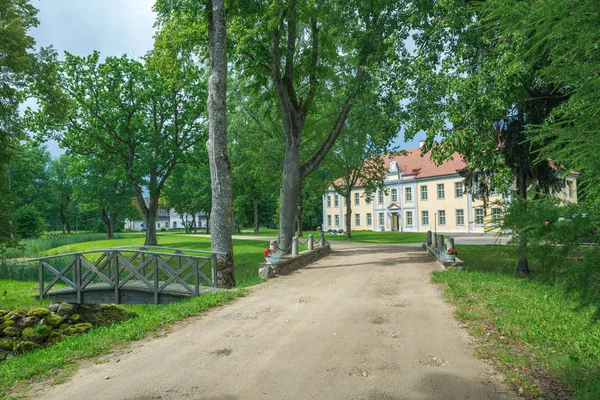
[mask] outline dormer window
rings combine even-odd
[[[398,170],[396,161],[391,160],[393,161],[390,162],[390,166],[389,171],[392,172],[397,172]]]

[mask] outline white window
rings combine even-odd
[[[422,225],[429,225],[429,216],[428,211],[422,211],[421,214],[421,219]]]
[[[405,201],[408,202],[412,202],[412,189],[411,187],[407,187],[406,189],[405,187]]]
[[[370,197],[365,194],[365,204],[367,205],[371,204],[371,200]]]
[[[175,220],[173,223],[173,228],[176,229],[177,227],[177,223]]]
[[[379,204],[383,204],[384,202],[384,196],[383,191],[380,190],[378,193],[378,202]]]
[[[165,224],[165,228],[169,228],[169,222],[166,222]]]
[[[441,200],[445,199],[445,189],[444,184],[438,184],[437,187],[437,197],[440,201]]]
[[[333,226],[338,227],[339,227],[340,219],[339,220],[339,215],[335,215],[334,217],[335,225]]]
[[[482,208],[476,208],[475,211],[475,224],[478,225],[483,225],[484,223],[484,209]]]
[[[356,206],[359,206],[360,204],[360,193],[355,193],[354,195],[354,199],[355,201],[354,202]]]
[[[496,225],[500,224],[501,218],[501,209],[496,207],[497,208],[492,208],[491,213],[491,222]]]
[[[332,226],[332,222],[331,215],[327,215],[327,226],[330,227]]]
[[[493,196],[498,196],[499,194],[498,189],[496,187],[492,187],[490,190],[490,195]]]
[[[161,226],[160,222],[158,222],[157,225],[158,228],[162,227]]]
[[[413,224],[413,212],[411,211],[407,211],[406,214],[406,225],[408,226],[412,226]]]
[[[357,213],[355,215],[355,226],[360,226],[360,215],[361,214]]]
[[[397,195],[397,191],[396,189],[392,189],[391,192],[391,201],[393,202],[397,202],[398,200]]]
[[[459,226],[463,226],[464,224],[464,210],[462,209],[457,209],[456,212],[456,224]]]
[[[438,224],[441,225],[445,225],[446,223],[446,217],[445,210],[439,210],[438,213]]]
[[[421,200],[424,201],[428,200],[428,191],[427,186],[423,185],[422,187],[421,185]]]
[[[372,224],[372,215],[371,213],[367,213],[366,216],[366,220],[367,226],[371,226]]]
[[[462,198],[464,194],[464,186],[463,182],[455,182],[455,198]]]
[[[379,213],[379,223],[380,227],[383,227],[384,225],[384,213]]]
[[[327,197],[327,207],[331,207],[331,197],[329,194]]]
[[[337,207],[339,206],[339,197],[336,193],[334,196],[334,206]]]
[[[568,197],[573,198],[574,196],[573,186],[573,182],[572,181],[568,181],[566,182],[568,191]]]

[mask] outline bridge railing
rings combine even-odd
[[[159,296],[172,284],[176,284],[191,296],[198,296],[203,281],[210,286],[216,287],[217,277],[216,253],[194,250],[177,249],[152,246],[144,246],[136,247],[131,246],[107,249],[94,250],[43,257],[30,260],[39,264],[39,295],[41,299],[60,282],[74,290],[78,304],[82,302],[82,294],[90,284],[105,283],[114,291],[116,303],[120,303],[120,293],[128,282],[135,281],[154,294],[155,303],[159,303]],[[153,251],[149,249],[159,249],[163,251]]]

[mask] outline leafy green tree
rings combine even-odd
[[[530,100],[538,102],[544,98],[560,99],[560,104],[552,109],[547,117],[530,125],[531,140],[543,147],[538,155],[539,159],[551,158],[556,162],[582,172],[582,183],[588,188],[597,187],[600,182],[600,160],[598,156],[600,149],[600,123],[597,114],[600,104],[598,89],[600,85],[600,75],[598,71],[600,64],[600,20],[597,16],[598,5],[595,1],[539,0],[525,2],[491,0],[482,6],[486,26],[494,28],[496,42],[508,42],[518,40],[520,45],[504,56],[514,65],[521,65],[534,72],[534,79],[553,89],[550,93],[544,93]]]
[[[25,204],[18,209],[15,220],[15,230],[18,235],[23,238],[36,238],[40,236],[45,229],[45,224],[41,214],[32,204]]]
[[[53,204],[55,209],[54,213],[58,214],[60,225],[63,233],[71,233],[71,224],[75,219],[76,208],[73,201],[73,183],[69,173],[70,157],[64,153],[57,159],[51,161],[49,167],[48,175],[52,189]]]
[[[92,212],[100,220],[106,231],[107,239],[112,239],[118,222],[127,218],[134,219],[138,214],[131,201],[133,193],[129,179],[123,169],[96,156],[91,155],[85,156],[72,155],[70,159],[68,175],[73,184],[72,193],[73,198],[77,203],[77,212],[84,214]]]
[[[206,137],[204,120],[206,91],[203,81],[203,70],[188,58],[184,57],[173,60],[158,46],[153,55],[146,58],[144,63],[123,57],[108,57],[102,63],[98,52],[86,57],[75,56],[67,53],[58,73],[57,80],[69,102],[69,106],[65,115],[59,115],[53,105],[41,100],[41,110],[36,117],[37,128],[57,138],[66,149],[83,156],[92,155],[117,166],[125,171],[146,222],[146,245],[156,245],[156,218],[161,193],[176,164],[184,160],[186,152]],[[144,198],[145,188],[149,194],[148,203]]]
[[[502,28],[495,23],[490,25],[484,24],[490,12],[483,6],[458,1],[442,2],[423,1],[414,4],[413,36],[417,49],[414,53],[411,72],[412,95],[407,110],[411,119],[405,135],[410,138],[423,129],[428,136],[423,150],[431,150],[434,157],[439,161],[450,158],[458,151],[470,165],[463,172],[469,187],[483,189],[474,192],[485,197],[490,187],[506,190],[516,180],[516,195],[526,200],[529,189],[548,191],[560,183],[557,169],[546,158],[539,158],[538,153],[544,144],[532,142],[528,126],[542,123],[566,99],[562,89],[537,79],[536,72],[540,65],[531,65],[512,56],[520,52],[524,41],[522,36],[502,33]],[[525,236],[519,247],[521,255],[517,269],[521,274],[528,274],[529,270],[525,251],[527,244]],[[514,233],[518,236],[518,228]]]
[[[319,4],[308,1],[294,1],[286,2],[275,0],[256,4],[242,10],[231,26],[236,45],[235,61],[243,72],[256,81],[259,92],[267,91],[276,97],[284,136],[279,145],[285,148],[280,199],[279,238],[281,247],[287,248],[291,242],[296,223],[298,196],[303,180],[316,170],[334,145],[355,102],[368,87],[378,87],[401,51],[393,48],[390,36],[401,38],[406,35],[403,19],[405,15],[402,2],[372,1],[335,1]],[[390,86],[380,90],[390,93],[394,88]],[[395,44],[401,48],[402,40]]]
[[[35,41],[27,32],[32,28],[38,25],[37,10],[26,0],[0,0],[0,7],[0,172],[0,225],[0,247],[16,244],[12,223],[15,209],[9,192],[10,180],[7,169],[8,165],[13,159],[15,149],[21,140],[25,138],[22,121],[19,114],[19,106],[26,97],[28,78],[34,72],[36,59],[33,52]]]
[[[185,225],[185,229],[188,233],[197,228],[197,215],[204,212],[208,218],[212,198],[210,179],[210,173],[208,163],[208,154],[206,150],[201,148],[195,150],[189,158],[187,163],[178,164],[175,168],[164,189],[164,196],[168,207],[174,209],[176,213],[180,215]],[[209,228],[207,223],[207,233]]]

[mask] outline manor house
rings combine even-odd
[[[458,172],[467,165],[459,154],[455,153],[453,159],[438,166],[430,159],[430,152],[421,156],[421,148],[407,150],[407,155],[385,156],[385,163],[387,171],[385,177],[385,190],[376,192],[371,199],[366,198],[364,188],[358,186],[351,192],[352,230],[396,231],[419,232],[433,231],[451,233],[483,233],[486,227],[498,223],[502,214],[502,204],[511,201],[511,194],[490,193],[488,207],[484,209],[483,200],[474,199],[471,192]],[[323,197],[323,229],[346,229],[345,218],[346,208],[345,199],[331,188]],[[577,202],[577,174],[571,174],[565,177],[561,193],[554,193],[565,202]]]

